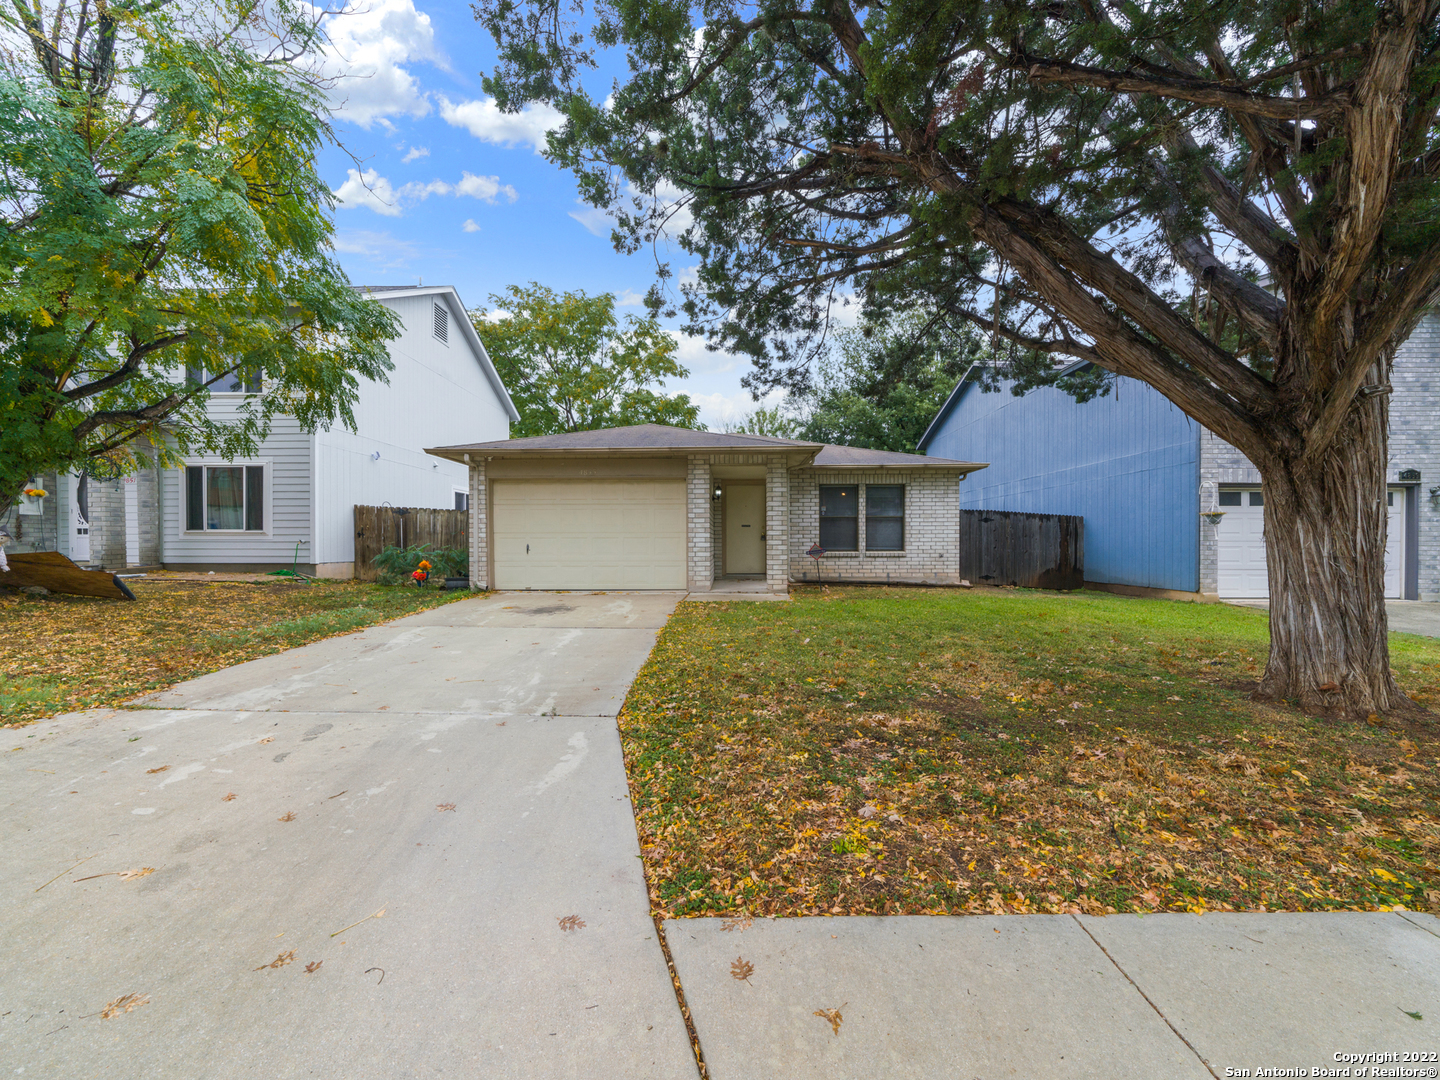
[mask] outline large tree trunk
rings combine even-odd
[[[1386,485],[1388,407],[1382,394],[1355,407],[1341,434],[1318,464],[1307,469],[1283,458],[1261,463],[1269,586],[1271,649],[1258,697],[1286,701],[1326,714],[1358,718],[1395,709],[1405,700],[1392,675],[1389,663],[1384,579],[1387,522]]]

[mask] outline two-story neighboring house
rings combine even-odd
[[[118,570],[127,566],[158,566],[182,570],[265,571],[293,565],[315,576],[349,578],[354,572],[354,508],[356,504],[468,509],[468,469],[423,453],[426,446],[472,438],[478,429],[490,439],[505,439],[518,415],[454,288],[447,286],[381,286],[361,289],[400,314],[403,328],[388,347],[393,366],[386,384],[362,379],[354,408],[355,432],[342,426],[306,433],[294,419],[278,417],[254,457],[231,461],[201,456],[187,459],[183,468],[143,470],[133,478],[105,483],[52,474],[46,498],[17,507],[22,538],[10,550],[58,550],[80,563]],[[208,408],[217,419],[236,415],[253,386],[233,378],[213,391]]]
[[[1086,583],[1165,590],[1221,598],[1262,598],[1268,595],[1262,493],[1258,471],[1239,451],[1197,423],[1147,384],[1119,377],[1109,394],[1082,404],[1058,389],[1044,387],[1016,398],[1007,389],[986,394],[973,382],[961,381],[919,444],[922,453],[992,462],[989,468],[961,491],[961,508],[1084,516]],[[1389,461],[1384,499],[1389,513],[1386,555],[1386,594],[1395,599],[1440,600],[1440,314],[1427,314],[1395,356],[1390,402]]]

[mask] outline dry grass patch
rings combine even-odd
[[[40,597],[0,592],[0,723],[25,723],[67,711],[113,704],[228,666],[474,595],[470,593],[346,583],[251,582],[136,579],[129,582],[138,600],[132,603],[59,595]]]
[[[801,591],[790,604],[682,604],[628,696],[620,722],[653,905],[661,915],[1373,909],[1397,904],[1440,911],[1440,729],[1429,714],[1373,726],[1342,723],[1251,702],[1247,693],[1266,657],[1264,612],[1108,596],[991,590],[971,593],[856,588]],[[1440,641],[1396,634],[1391,651],[1403,685],[1418,696],[1440,684]]]

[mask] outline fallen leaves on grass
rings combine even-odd
[[[269,582],[210,582],[153,578],[130,582],[139,602],[122,604],[88,597],[55,595],[0,604],[0,718],[12,724],[115,703],[245,661],[463,598],[462,591],[391,588],[365,583],[329,583],[307,587]]]
[[[733,979],[748,982],[751,976],[754,972],[754,968],[753,964],[743,959],[743,957],[739,957],[732,963],[730,972]]]
[[[1242,910],[1440,909],[1440,732],[1430,722],[1388,719],[1382,727],[1337,723],[1249,700],[1247,679],[1263,661],[1264,619],[1243,610],[1108,597],[1010,592],[923,593],[878,589],[835,589],[823,602],[801,591],[784,607],[683,604],[671,619],[627,698],[619,722],[653,911],[658,917],[847,914],[1085,913]],[[1440,642],[1398,641],[1391,648],[1412,677],[1440,683]],[[850,703],[866,690],[863,712]],[[796,647],[808,635],[822,647]]]
[[[131,993],[122,996],[110,1002],[101,1010],[100,1015],[101,1019],[110,1019],[122,1014],[130,1012],[149,1003],[150,999],[149,994],[142,994]]]
[[[261,965],[253,970],[257,971],[268,969],[274,969],[282,967],[294,962],[296,955],[296,950],[289,950],[291,951],[279,953],[274,961]]]
[[[818,1009],[812,1015],[821,1018],[830,1024],[834,1035],[838,1035],[843,1020],[842,1009],[848,1006],[848,1002],[835,1009]]]
[[[585,927],[586,923],[577,915],[572,914],[558,919],[559,929],[563,932],[571,932]]]

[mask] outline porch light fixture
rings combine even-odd
[[[713,488],[712,501],[718,502],[722,496],[722,487],[717,483]]]

